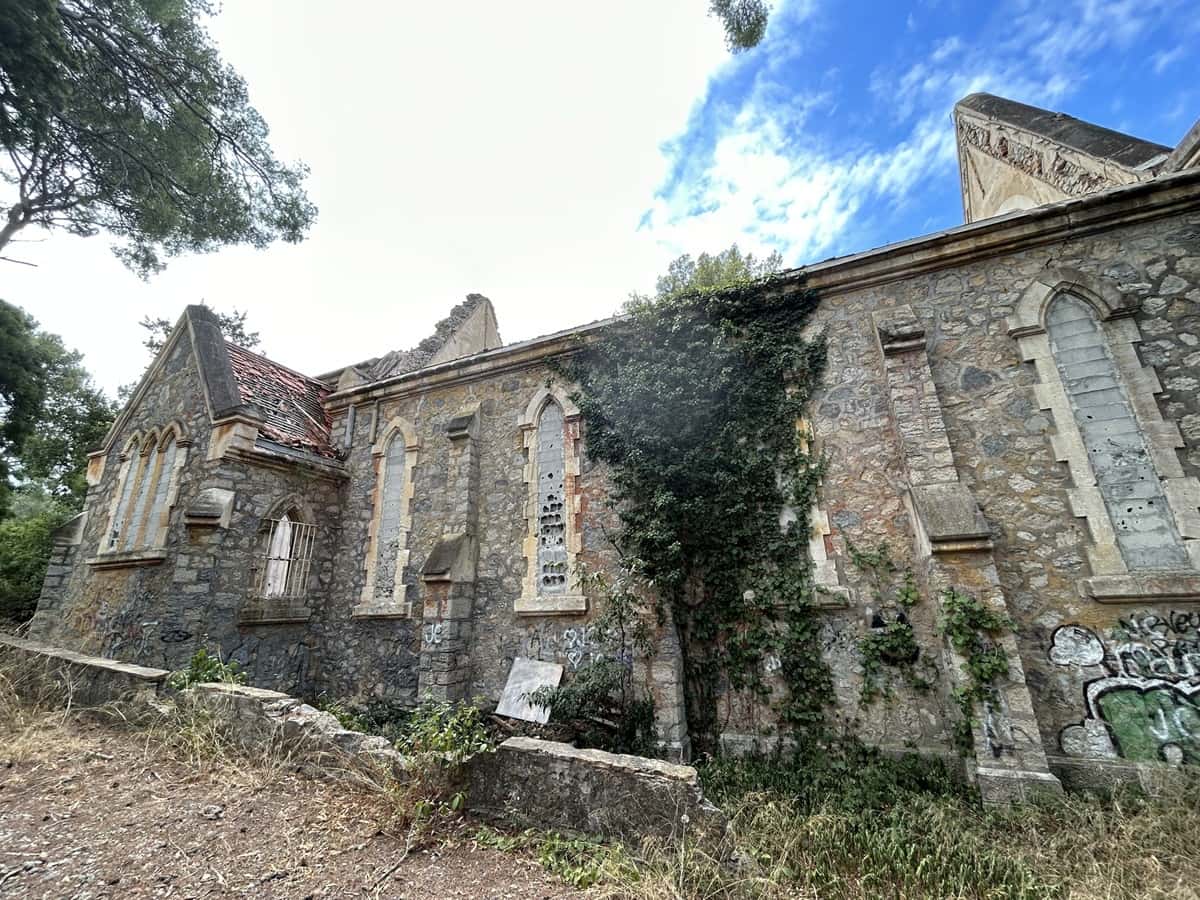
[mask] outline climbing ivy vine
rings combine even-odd
[[[857,642],[863,674],[860,696],[863,705],[881,697],[892,697],[892,675],[897,674],[913,689],[921,692],[930,691],[938,675],[937,667],[917,643],[908,614],[922,600],[912,569],[899,570],[886,544],[881,544],[873,550],[862,549],[847,539],[847,550],[852,563],[866,576],[872,593],[874,611],[870,631]]]
[[[831,675],[820,654],[811,565],[807,555],[808,515],[821,473],[820,461],[809,454],[800,425],[826,362],[825,338],[804,339],[801,332],[818,303],[814,292],[795,282],[769,276],[724,287],[632,301],[621,320],[597,336],[583,337],[557,370],[579,388],[573,396],[586,424],[589,457],[608,465],[623,527],[618,538],[622,553],[637,560],[659,603],[669,605],[683,645],[689,725],[697,749],[711,749],[718,730],[717,698],[727,688],[769,695],[762,673],[767,654],[777,655],[789,690],[779,714],[797,738],[819,731],[832,693]]]
[[[941,601],[943,613],[939,623],[940,630],[952,646],[964,659],[967,681],[953,692],[962,715],[955,729],[955,742],[963,752],[968,752],[973,744],[974,711],[977,704],[994,699],[997,680],[1007,675],[1009,670],[1008,658],[1002,646],[996,642],[1000,634],[1016,627],[1007,615],[992,610],[976,597],[951,589],[945,589]]]

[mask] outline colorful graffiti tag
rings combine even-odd
[[[1085,718],[1080,723],[1065,727],[1059,735],[1063,752],[1074,756],[1121,758],[1137,761],[1200,764],[1200,611],[1174,611],[1164,616],[1154,612],[1137,613],[1119,621],[1105,640],[1081,625],[1062,625],[1053,635],[1049,657],[1056,665],[1098,670],[1102,674],[1084,683]]]

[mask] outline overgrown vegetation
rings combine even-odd
[[[560,374],[580,387],[574,397],[586,422],[589,457],[609,465],[623,528],[616,542],[651,583],[657,601],[668,606],[680,633],[685,669],[688,720],[694,745],[703,751],[715,747],[717,695],[726,689],[768,695],[762,664],[768,653],[778,655],[788,690],[779,715],[791,732],[803,736],[820,732],[832,690],[830,673],[820,654],[807,543],[809,510],[820,478],[820,461],[809,454],[800,425],[825,363],[824,339],[801,336],[817,302],[814,292],[775,276],[755,278],[754,261],[742,259],[744,278],[716,289],[667,284],[656,299],[634,297],[622,321],[577,349],[560,367]],[[792,513],[781,529],[780,510]]]
[[[655,726],[655,709],[653,699],[646,688],[636,683],[634,672],[635,659],[651,651],[651,642],[640,578],[623,566],[613,578],[599,572],[582,572],[582,587],[596,602],[599,612],[592,621],[593,637],[603,654],[559,687],[542,687],[530,695],[530,702],[549,709],[553,722],[570,728],[577,746],[598,748],[612,752],[655,756],[659,749]]]
[[[863,681],[859,693],[864,705],[879,697],[890,697],[892,693],[892,676],[897,674],[916,691],[929,691],[938,674],[936,664],[922,653],[908,615],[921,599],[912,569],[899,570],[886,544],[881,544],[873,550],[862,549],[847,540],[848,552],[853,565],[869,577],[874,609],[870,632],[859,640],[857,645],[863,670]]]
[[[963,752],[969,752],[973,744],[974,711],[977,705],[994,700],[997,680],[1007,676],[1009,669],[1007,655],[996,639],[1003,632],[1013,630],[1014,624],[1008,616],[990,609],[979,598],[948,588],[941,598],[942,614],[938,626],[955,651],[963,657],[967,682],[955,689],[954,695],[961,714],[954,731],[955,742]]]
[[[567,884],[579,889],[586,889],[605,879],[615,876],[621,866],[628,865],[628,858],[620,845],[611,845],[575,836],[564,835],[558,832],[541,832],[529,829],[516,833],[505,833],[486,826],[475,829],[472,841],[478,846],[509,852],[531,852],[544,868]]]
[[[837,755],[738,760],[718,759],[700,771],[708,794],[718,799],[730,818],[730,830],[716,841],[691,840],[677,847],[648,842],[626,865],[605,868],[602,895],[627,898],[694,900],[709,898],[963,898],[1030,900],[1037,898],[1106,898],[1110,900],[1194,897],[1200,863],[1193,850],[1200,837],[1200,779],[1155,800],[1126,793],[1106,799],[1084,794],[1015,808],[982,809],[973,794],[938,763],[913,757],[891,760],[863,748],[849,748]]]
[[[168,679],[168,686],[175,690],[183,690],[196,684],[211,683],[245,684],[245,675],[240,670],[236,661],[232,660],[225,661],[220,658],[219,652],[211,653],[205,648],[201,647],[191,657],[187,668],[172,672]]]

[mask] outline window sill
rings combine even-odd
[[[255,600],[241,610],[237,624],[249,626],[306,623],[311,619],[311,611],[307,606],[297,605],[276,605],[268,607],[263,604],[267,601]]]
[[[521,596],[516,602],[514,610],[516,614],[533,616],[544,615],[574,615],[586,613],[588,606],[586,597],[582,595],[553,595],[551,596],[535,597]]]
[[[160,564],[165,560],[167,555],[165,549],[142,549],[129,551],[102,553],[90,558],[86,561],[89,566],[99,569],[108,569],[152,566]]]
[[[402,606],[369,606],[357,605],[351,609],[351,620],[368,620],[377,619],[381,620],[398,619],[412,619],[411,604],[406,604]]]
[[[1079,581],[1080,591],[1084,597],[1100,603],[1131,603],[1169,601],[1176,602],[1200,601],[1200,572],[1172,572],[1150,573],[1141,572],[1135,574],[1096,576]]]

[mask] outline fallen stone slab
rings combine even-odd
[[[517,736],[505,741],[494,753],[479,754],[471,762],[467,807],[484,819],[524,827],[579,832],[636,843],[646,836],[678,841],[685,836],[720,837],[726,829],[725,815],[704,798],[695,768],[637,756],[610,753],[593,749],[580,749],[564,743]]]

